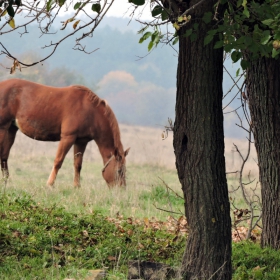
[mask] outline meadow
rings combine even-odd
[[[127,160],[127,186],[125,191],[117,189],[109,190],[102,177],[102,160],[97,147],[94,141],[90,142],[85,153],[81,181],[82,186],[79,190],[72,187],[73,174],[73,151],[70,150],[60,171],[53,189],[46,188],[46,181],[51,170],[58,143],[36,141],[28,138],[19,132],[11,152],[9,161],[10,171],[10,178],[5,188],[6,192],[26,192],[39,203],[47,204],[51,202],[56,203],[71,212],[81,211],[85,213],[89,213],[97,209],[106,215],[112,216],[117,213],[127,216],[148,217],[155,217],[162,219],[168,216],[168,212],[161,211],[156,208],[158,201],[164,197],[163,193],[166,193],[166,185],[182,197],[182,190],[176,173],[172,132],[162,141],[162,130],[148,127],[120,125],[124,149],[131,147]],[[226,146],[225,151],[227,167],[227,171],[232,172],[240,169],[241,160],[238,154],[234,151],[233,143],[237,144],[241,152],[246,153],[247,142],[237,139],[225,139]],[[251,172],[251,176],[257,177],[257,166],[254,160],[256,156],[254,151],[245,167],[244,176]],[[235,189],[238,184],[238,174],[229,174],[228,179],[229,189]],[[184,212],[182,201],[173,199],[174,207],[173,212]],[[165,199],[163,205],[170,211],[170,205]],[[237,197],[238,203],[242,203],[240,194],[232,194]],[[177,197],[171,192],[171,196]]]
[[[121,125],[122,141],[125,149],[131,147],[127,160],[127,189],[108,189],[101,175],[102,163],[101,157],[94,142],[90,143],[86,150],[82,172],[81,188],[75,189],[72,184],[73,176],[73,152],[70,151],[58,175],[54,188],[48,188],[45,184],[51,170],[57,144],[31,140],[19,133],[12,149],[9,162],[10,176],[8,182],[2,181],[0,189],[1,194],[0,205],[1,224],[0,243],[0,279],[90,279],[87,275],[90,270],[99,268],[108,270],[107,279],[127,279],[127,261],[134,259],[162,262],[177,268],[180,264],[185,245],[187,225],[178,223],[183,220],[184,204],[181,187],[177,176],[172,141],[172,133],[162,141],[162,129]],[[280,272],[276,264],[280,262],[280,255],[272,251],[260,249],[258,244],[250,243],[234,244],[233,260],[235,271],[233,279],[280,279]],[[240,168],[241,160],[233,148],[232,142],[237,144],[241,152],[245,154],[247,142],[236,139],[225,139],[226,146],[225,150],[227,171],[235,171]],[[249,173],[257,178],[256,157],[254,151],[244,171],[244,176]],[[239,208],[246,207],[240,192],[230,193],[231,198]],[[228,175],[229,190],[237,188],[239,174],[233,173]],[[264,255],[261,261],[256,257],[260,254]]]

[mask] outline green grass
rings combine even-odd
[[[70,213],[63,208],[53,205],[49,207],[41,207],[27,195],[13,195],[2,195],[0,201],[0,271],[1,279],[11,279],[11,275],[16,279],[57,279],[72,278],[83,279],[88,270],[99,268],[108,268],[108,275],[115,275],[117,267],[118,274],[127,275],[127,261],[137,259],[160,262],[164,262],[173,266],[179,266],[186,238],[161,230],[156,230],[152,228],[145,229],[143,225],[134,225],[123,220],[117,225],[109,221],[102,215],[97,212],[81,215]]]
[[[82,187],[76,190],[72,185],[73,173],[72,160],[66,159],[58,175],[54,189],[47,188],[45,184],[52,166],[52,159],[44,157],[32,159],[21,157],[10,160],[10,178],[6,185],[2,181],[0,188],[0,279],[85,279],[89,270],[104,268],[108,271],[108,279],[126,279],[127,271],[127,261],[135,259],[148,260],[166,263],[178,268],[180,264],[185,245],[185,237],[175,235],[163,230],[145,229],[144,225],[136,225],[128,223],[126,218],[143,220],[154,217],[158,220],[164,221],[171,215],[178,219],[184,211],[184,201],[177,195],[182,196],[182,192],[176,171],[167,169],[156,165],[127,165],[127,190],[115,189],[109,190],[104,181],[101,174],[102,164],[98,163],[85,161],[82,172]],[[248,243],[233,244],[233,256],[234,280],[259,279],[280,279],[280,252],[267,249],[261,249],[258,244]],[[237,208],[246,208],[240,191],[230,194]],[[107,221],[106,217],[116,217],[116,215],[124,217],[120,223],[120,227],[111,222]],[[233,176],[228,178],[229,189],[237,187],[237,178]],[[179,214],[177,215],[159,209],[170,210]],[[166,185],[175,191],[178,195],[168,189]]]
[[[10,194],[6,196],[2,194],[0,200],[0,271],[1,279],[63,279],[67,278],[78,279],[84,279],[90,270],[103,268],[107,270],[107,279],[126,279],[128,260],[138,259],[165,263],[175,267],[179,267],[186,240],[184,236],[178,236],[165,230],[157,230],[151,227],[146,229],[144,225],[132,224],[124,218],[115,223],[109,221],[97,211],[91,214],[76,214],[68,212],[64,208],[54,205],[47,207],[39,205],[27,195]],[[233,244],[233,254],[232,258],[234,271],[233,280],[266,279],[276,280],[280,278],[280,252],[267,248],[261,249],[259,245],[249,242]]]
[[[156,197],[155,188],[161,189],[161,195],[168,192],[162,180],[177,193],[182,196],[181,186],[178,180],[176,171],[167,169],[156,165],[129,165],[127,168],[127,187],[125,191],[117,188],[110,190],[101,176],[102,164],[98,163],[85,161],[83,166],[82,173],[81,188],[76,190],[73,186],[73,161],[67,158],[58,174],[54,189],[46,188],[46,182],[52,167],[52,160],[44,157],[29,160],[25,159],[17,160],[13,159],[10,163],[10,178],[6,187],[2,185],[2,191],[8,193],[29,193],[34,200],[46,206],[50,203],[55,203],[60,206],[64,207],[67,211],[74,213],[91,213],[97,210],[104,215],[113,216],[117,213],[124,215],[142,218],[147,217],[154,217],[165,220],[170,214],[170,213],[159,210],[155,207],[160,206]],[[183,204],[181,199],[172,195],[172,203],[176,203],[176,212],[183,212]],[[165,210],[171,210],[168,203]]]
[[[280,280],[280,251],[276,251],[272,249],[268,248],[262,249],[259,244],[255,244],[250,242],[234,243],[233,246],[233,254],[232,259],[234,272],[232,280],[243,280],[256,279],[263,280],[261,279],[274,280]]]

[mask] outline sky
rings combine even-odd
[[[127,1],[129,0],[114,0],[114,2],[112,6],[107,14],[107,16],[122,17],[130,17],[134,9],[132,4]],[[136,11],[136,15],[137,15],[142,12],[141,19],[145,20],[147,19],[151,19],[150,7],[149,6],[148,1],[147,4],[138,7]]]

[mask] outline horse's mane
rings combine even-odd
[[[115,115],[113,111],[109,105],[108,104],[106,100],[102,99],[89,89],[87,87],[81,86],[74,86],[87,92],[87,96],[90,102],[96,106],[96,107],[100,106],[104,106],[104,115],[107,119],[111,128],[113,133],[114,143],[115,148],[118,148],[120,152],[123,152],[123,147],[121,142],[119,125]]]

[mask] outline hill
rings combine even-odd
[[[89,55],[82,52],[72,50],[76,39],[71,37],[60,45],[54,55],[45,62],[33,68],[31,73],[24,69],[22,74],[16,74],[23,78],[57,86],[79,83],[85,84],[97,92],[97,94],[108,101],[120,122],[131,125],[162,126],[166,125],[168,118],[174,119],[174,113],[176,93],[177,47],[173,48],[168,45],[160,45],[149,54],[147,50],[147,41],[142,44],[138,43],[140,36],[136,31],[141,27],[137,22],[131,22],[128,26],[128,20],[126,19],[108,17],[103,20],[101,27],[94,32],[93,37],[84,41],[88,51],[97,50]],[[58,26],[54,26],[54,34],[41,36],[40,30],[35,26],[30,26],[27,33],[22,36],[18,33],[10,33],[0,37],[6,47],[15,55],[21,54],[23,61],[33,61],[42,57],[52,50],[45,45],[58,40],[67,30],[61,31]],[[244,131],[234,126],[238,119],[234,113],[225,116],[225,136],[239,138],[244,137]],[[224,80],[224,92],[232,87],[233,82],[225,71]],[[225,66],[234,76],[237,69],[236,65],[231,65],[230,60],[225,60]],[[224,100],[224,105],[228,104],[236,93],[234,88]],[[225,111],[230,111],[240,106],[240,100],[235,100]],[[2,80],[11,77],[3,68],[1,75]],[[12,61],[6,61],[2,60],[2,64],[10,66]],[[52,79],[45,78],[52,75]],[[243,119],[243,112],[239,110]],[[60,76],[64,73],[63,80]]]

